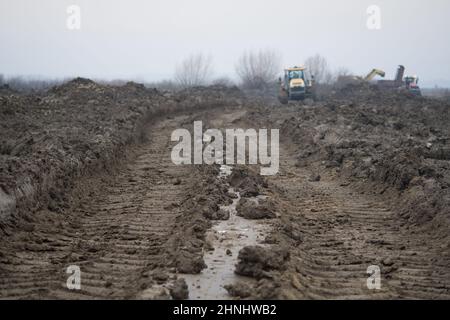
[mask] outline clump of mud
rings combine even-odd
[[[263,197],[257,197],[253,198],[241,198],[238,204],[236,209],[237,211],[237,215],[243,217],[247,219],[271,219],[276,217],[276,211],[275,204],[267,198]]]
[[[252,277],[259,279],[266,277],[270,278],[274,277],[269,273],[272,271],[278,271],[286,269],[286,264],[289,260],[289,253],[288,249],[280,246],[271,246],[269,249],[261,246],[248,246],[240,250],[238,257],[238,264],[236,265],[235,274]]]
[[[172,285],[170,289],[170,293],[173,299],[178,300],[185,300],[189,298],[189,291],[185,279],[181,278],[175,281]]]
[[[232,297],[247,298],[254,294],[254,287],[250,284],[240,281],[242,282],[237,282],[234,284],[229,284],[224,286],[230,296]]]
[[[274,281],[271,279],[262,278],[257,281],[256,284],[252,284],[245,282],[240,281],[226,286],[225,287],[228,292],[230,296],[240,299],[250,299],[271,300],[278,299],[282,298],[282,292],[280,282]]]
[[[262,188],[267,186],[267,181],[260,175],[251,170],[245,168],[239,167],[234,168],[229,180],[230,185],[241,194],[242,197],[254,197],[262,194]]]

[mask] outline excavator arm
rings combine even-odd
[[[370,81],[377,75],[378,75],[384,78],[385,76],[385,72],[379,69],[373,69],[364,79],[364,81]]]

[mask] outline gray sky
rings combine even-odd
[[[212,56],[216,75],[234,76],[234,65],[240,54],[247,50],[266,48],[274,49],[280,52],[285,66],[300,64],[310,55],[317,53],[324,55],[333,68],[346,67],[356,74],[366,74],[373,66],[385,70],[388,78],[393,78],[397,64],[405,64],[408,74],[418,74],[424,86],[435,85],[450,86],[450,0],[314,0],[118,0],[0,0],[0,73],[8,75],[26,75],[52,77],[80,76],[98,78],[125,78],[139,80],[155,80],[171,77],[178,62],[191,53],[201,52]],[[66,25],[68,15],[66,9],[71,3],[81,7],[81,30],[69,30]],[[368,17],[366,10],[371,5],[378,5],[381,10],[381,30],[369,30],[366,24]]]

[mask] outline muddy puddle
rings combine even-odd
[[[252,281],[252,279],[236,275],[234,271],[239,251],[245,246],[261,244],[265,237],[268,227],[263,221],[249,220],[236,215],[236,207],[240,199],[240,194],[230,187],[229,192],[237,196],[230,205],[225,206],[221,206],[221,209],[229,211],[231,217],[227,220],[214,222],[212,228],[206,233],[207,241],[213,246],[213,251],[204,251],[204,260],[207,266],[199,275],[183,275],[189,287],[189,299],[231,299],[224,287],[226,284],[233,284],[236,280],[245,281]],[[222,165],[219,174],[220,179],[224,179],[232,173],[232,167],[226,165]]]

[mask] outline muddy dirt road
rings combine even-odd
[[[137,298],[145,286],[145,271],[153,269],[163,262],[165,244],[173,227],[178,207],[170,205],[181,201],[185,185],[175,181],[186,181],[192,173],[189,166],[176,167],[170,160],[170,133],[178,126],[183,117],[164,120],[151,127],[147,133],[149,141],[135,150],[129,150],[134,154],[131,161],[123,165],[113,177],[101,176],[83,182],[90,191],[81,204],[63,216],[46,211],[38,212],[35,216],[33,233],[26,230],[19,231],[4,240],[0,268],[1,275],[0,296],[11,298]],[[82,273],[82,291],[76,292],[67,290],[66,285],[67,275],[66,270],[69,265],[78,265]]]
[[[428,243],[426,236],[404,232],[399,216],[383,198],[363,194],[323,171],[319,178],[314,168],[297,166],[296,145],[284,140],[280,148],[280,174],[264,179],[254,174],[257,168],[244,166],[199,171],[195,166],[173,164],[170,158],[172,129],[191,126],[194,119],[207,119],[209,126],[220,129],[255,126],[248,111],[220,109],[162,119],[148,126],[146,142],[128,149],[130,156],[111,173],[102,173],[79,182],[78,189],[86,189],[79,201],[69,202],[63,214],[42,210],[33,215],[32,221],[25,221],[20,229],[3,236],[0,254],[0,298],[34,298],[80,299],[89,298],[226,298],[320,298],[450,298],[449,269],[447,257],[441,258],[445,248]],[[219,188],[221,192],[213,206],[203,205],[216,215],[203,213],[201,226],[191,228],[185,241],[186,251],[201,252],[208,269],[197,268],[189,275],[173,261],[173,244],[178,232],[177,226],[189,219],[184,206],[188,199],[204,204]],[[65,272],[70,265],[79,266],[81,271],[81,290],[69,290],[65,284],[69,275]],[[381,268],[381,290],[369,290],[367,286],[367,268],[374,265]],[[258,218],[246,216],[245,207],[249,205],[262,214]],[[211,187],[206,189],[196,184],[199,178]]]
[[[431,247],[423,236],[405,232],[402,227],[402,221],[381,198],[364,194],[322,173],[319,179],[313,169],[297,167],[293,147],[285,144],[281,152],[281,172],[279,177],[272,177],[270,181],[282,191],[279,195],[280,206],[286,209],[280,228],[289,225],[302,235],[301,243],[291,251],[291,260],[288,269],[284,274],[285,296],[292,298],[320,298],[365,299],[411,298],[432,299],[449,298],[448,260],[435,260],[444,251],[442,246]],[[367,273],[369,266],[378,266],[381,272],[381,288],[377,290],[369,290],[366,281],[371,273]]]

